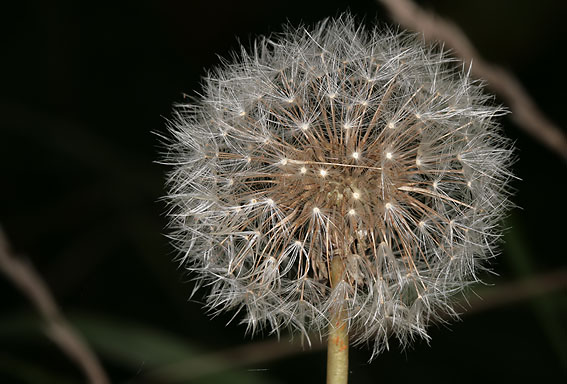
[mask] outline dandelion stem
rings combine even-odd
[[[348,351],[349,345],[347,324],[345,320],[346,314],[344,308],[341,308],[333,317],[331,321],[328,339],[327,368],[327,384],[346,384],[348,381]],[[334,257],[331,263],[331,287],[333,288],[342,277],[344,266],[342,260],[338,257]]]

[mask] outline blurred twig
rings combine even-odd
[[[206,355],[197,358],[168,365],[150,371],[145,375],[137,378],[143,382],[147,379],[163,382],[185,382],[198,379],[210,374],[217,373],[221,370],[235,369],[241,367],[258,365],[270,361],[284,358],[302,353],[320,350],[326,346],[318,337],[314,337],[310,348],[304,346],[300,343],[283,342],[276,339],[267,340],[248,344]],[[487,288],[481,291],[480,296],[471,295],[463,299],[460,306],[468,309],[461,315],[466,315],[520,302],[567,288],[567,269],[561,269],[533,277],[500,285],[495,288]]]
[[[469,307],[464,314],[469,314],[483,311],[527,300],[542,295],[567,288],[567,269],[563,268],[521,280],[500,285],[493,288],[486,288],[480,295],[467,297],[465,307]]]
[[[536,105],[519,81],[511,74],[505,70],[488,62],[483,59],[461,29],[455,24],[421,8],[410,0],[378,0],[390,11],[393,19],[401,25],[409,29],[423,33],[425,39],[432,41],[442,41],[458,56],[467,64],[474,62],[471,69],[473,76],[487,81],[490,88],[499,95],[510,108],[516,123],[528,133],[537,139],[550,149],[567,159],[567,139],[561,129],[549,120]]]
[[[202,378],[208,375],[254,365],[263,364],[267,362],[297,355],[301,353],[321,350],[327,345],[318,338],[314,337],[309,348],[301,343],[288,341],[281,341],[277,339],[271,339],[255,342],[226,349],[216,353],[206,354],[199,357],[171,364],[149,371],[145,376],[139,377],[141,384],[147,379],[151,382],[165,382],[169,383],[188,382]]]
[[[97,358],[86,343],[74,329],[62,314],[48,288],[42,279],[35,270],[32,265],[19,258],[13,256],[4,233],[0,227],[0,269],[30,300],[43,318],[46,324],[46,333],[79,367],[92,384],[107,384],[109,381],[106,374]]]

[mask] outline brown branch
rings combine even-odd
[[[390,11],[393,19],[401,25],[406,28],[423,33],[425,39],[431,41],[441,41],[466,63],[474,62],[471,69],[473,76],[487,81],[489,87],[500,96],[513,112],[513,118],[519,126],[546,146],[567,160],[567,138],[560,128],[550,121],[536,105],[519,81],[511,74],[505,70],[489,63],[483,59],[461,29],[455,24],[421,8],[410,0],[378,0]]]
[[[108,384],[109,380],[99,361],[86,343],[65,318],[59,309],[52,295],[44,282],[32,265],[21,259],[13,256],[4,233],[0,227],[0,269],[14,284],[21,292],[27,296],[43,318],[46,324],[46,335],[72,360],[77,364],[91,384]]]
[[[154,382],[191,382],[200,378],[223,371],[227,371],[247,366],[252,366],[297,355],[301,353],[307,353],[324,349],[325,345],[320,338],[314,338],[309,347],[305,347],[303,342],[286,342],[273,338],[246,344],[189,359],[155,368],[144,375],[139,377],[133,382],[137,383]]]
[[[139,377],[141,383],[148,379],[160,382],[185,382],[223,371],[261,364],[271,361],[285,358],[302,353],[322,350],[326,345],[315,335],[309,348],[304,347],[303,343],[282,342],[277,339],[272,339],[239,346],[219,352],[208,354],[189,360],[162,366],[150,371],[146,375]],[[522,280],[501,284],[497,287],[479,290],[479,295],[469,295],[455,305],[466,309],[460,316],[464,316],[536,298],[540,296],[567,289],[567,269],[560,269]],[[441,314],[442,318],[450,315]]]
[[[560,269],[539,275],[525,279],[482,290],[478,296],[469,295],[463,305],[467,309],[464,315],[480,312],[531,299],[535,297],[567,288],[567,269]]]

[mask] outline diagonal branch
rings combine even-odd
[[[43,318],[46,324],[46,333],[61,350],[80,367],[84,374],[92,384],[108,384],[109,380],[98,359],[80,336],[62,314],[47,286],[32,265],[19,258],[13,256],[9,248],[8,241],[0,227],[0,269],[29,299]]]
[[[474,62],[471,69],[473,76],[487,81],[489,87],[502,98],[512,111],[514,119],[519,126],[546,146],[567,160],[567,138],[560,128],[550,121],[536,105],[519,81],[511,74],[502,68],[489,63],[483,59],[461,29],[455,24],[421,8],[410,0],[377,0],[389,10],[394,20],[406,28],[423,33],[425,39],[431,41],[441,41],[467,64]]]
[[[314,334],[309,348],[305,348],[303,343],[293,342],[283,342],[278,339],[271,339],[238,346],[218,352],[204,355],[192,359],[165,365],[152,370],[134,381],[136,383],[144,383],[148,380],[162,382],[189,382],[222,371],[263,364],[275,360],[288,358],[299,354],[322,350],[326,345]],[[466,309],[460,316],[465,316],[523,302],[529,300],[533,300],[539,297],[563,291],[567,288],[567,269],[559,269],[523,280],[504,283],[494,288],[487,288],[480,291],[480,296],[471,293],[456,303],[456,306]],[[449,317],[448,313],[440,315],[445,318]]]

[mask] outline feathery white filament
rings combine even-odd
[[[417,335],[427,338],[426,325],[441,311],[453,313],[449,297],[474,281],[483,261],[494,253],[494,244],[499,235],[497,223],[507,205],[511,147],[492,119],[503,111],[490,105],[481,88],[436,47],[423,45],[419,36],[403,33],[367,31],[348,16],[322,22],[310,30],[289,28],[285,35],[257,40],[251,53],[242,53],[238,62],[220,65],[205,81],[202,99],[195,103],[176,106],[168,160],[174,167],[169,176],[172,236],[188,269],[193,272],[199,284],[208,287],[207,305],[216,313],[228,309],[243,310],[244,322],[252,333],[268,326],[277,333],[284,326],[303,333],[325,330],[336,308],[346,308],[349,330],[355,343],[373,343],[374,355],[386,347],[392,334],[404,344]],[[329,279],[330,260],[338,257],[345,267],[340,288],[331,289]]]

